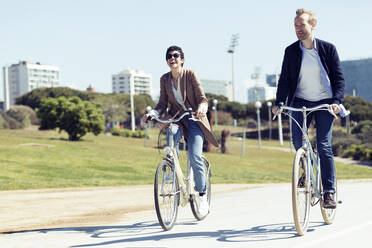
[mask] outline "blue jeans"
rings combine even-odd
[[[323,188],[323,192],[335,192],[335,168],[332,149],[331,145],[332,131],[334,117],[327,111],[316,111],[307,116],[307,125],[309,125],[314,115],[315,118],[317,147],[320,160],[320,165]],[[302,132],[295,122],[292,120],[292,137],[293,145],[297,151],[302,145]],[[298,108],[307,107],[314,107],[318,105],[326,103],[330,105],[330,102],[326,100],[324,101],[312,102],[297,98],[296,97],[291,106]],[[302,112],[292,112],[292,117],[302,126],[303,121],[303,117]]]
[[[195,190],[203,194],[206,190],[206,186],[204,165],[202,157],[202,152],[203,146],[204,136],[199,126],[196,122],[192,120],[188,120],[188,134],[187,138],[188,150],[188,159],[194,172]],[[178,153],[179,142],[181,138],[181,131],[177,126],[173,126],[173,130],[170,128],[168,128],[167,133],[167,145],[171,144],[170,143],[170,131],[173,135],[174,144]]]

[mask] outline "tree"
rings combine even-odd
[[[31,91],[21,96],[16,98],[16,105],[26,105],[34,109],[39,108],[42,99],[49,97],[56,98],[62,96],[69,98],[69,97],[76,96],[83,100],[87,100],[92,101],[100,95],[99,93],[84,91],[77,90],[66,87],[52,87],[48,88],[38,88]]]
[[[68,98],[62,96],[57,98],[45,98],[41,100],[40,107],[37,111],[37,114],[40,120],[40,129],[42,130],[58,128],[60,132],[65,130],[68,134],[69,140],[76,141],[80,139],[89,132],[93,132],[96,136],[104,130],[104,117],[99,106],[88,101],[84,101],[77,97],[76,96]]]

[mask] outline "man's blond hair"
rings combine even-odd
[[[303,14],[308,14],[309,16],[309,24],[314,25],[318,24],[317,23],[317,21],[314,13],[308,10],[306,10],[302,8],[301,9],[297,9],[296,12],[296,18],[302,15]]]

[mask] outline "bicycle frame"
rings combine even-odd
[[[178,182],[179,182],[181,197],[180,196],[181,201],[180,202],[181,206],[185,206],[189,202],[191,195],[194,195],[195,193],[193,182],[193,172],[188,158],[187,163],[187,177],[185,178],[182,171],[177,153],[176,149],[174,145],[173,134],[174,133],[170,132],[170,136],[168,137],[169,141],[169,145],[164,149],[165,155],[171,160],[173,167],[174,165],[173,172],[173,188],[175,185],[175,178],[177,177]],[[169,121],[160,120],[157,118],[155,118],[157,121],[165,123],[170,123],[170,129],[180,120],[185,116],[191,113],[187,112],[182,115],[182,116],[175,120]],[[163,191],[164,179],[161,187],[161,191]],[[176,189],[172,188],[173,192]]]

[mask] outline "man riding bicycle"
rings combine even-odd
[[[316,26],[316,19],[314,14],[308,10],[298,9],[294,21],[295,31],[299,40],[287,47],[285,51],[276,97],[276,105],[272,110],[274,114],[280,114],[279,103],[287,101],[288,105],[298,108],[304,107],[313,107],[322,104],[332,104],[333,111],[337,114],[340,112],[339,104],[343,103],[345,82],[339,59],[338,54],[334,45],[322,40],[314,38],[313,31]],[[334,195],[335,191],[335,168],[331,144],[332,129],[334,117],[325,111],[317,111],[310,114],[307,120],[309,125],[314,115],[317,132],[317,150],[319,154],[321,170],[322,181],[324,192],[324,208],[336,208],[336,203]],[[302,145],[302,131],[293,121],[292,126],[292,138],[295,149],[298,150]],[[302,126],[303,117],[301,112],[293,112],[292,116]]]

